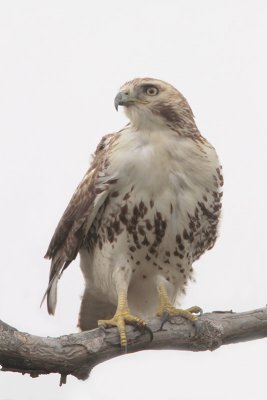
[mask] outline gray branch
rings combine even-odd
[[[0,322],[0,362],[3,371],[12,371],[36,377],[42,374],[57,373],[61,375],[60,384],[65,383],[67,375],[72,375],[80,379],[87,379],[92,368],[101,362],[123,354],[119,344],[119,338],[116,328],[105,329],[99,328],[89,331],[63,336],[56,338],[36,336],[21,332],[1,321]],[[128,347],[127,352],[131,353],[146,349],[164,349],[197,351],[214,350],[223,345],[267,337],[267,307],[256,310],[234,314],[232,311],[207,313],[200,316],[195,326],[189,321],[181,317],[175,317],[165,323],[161,330],[161,319],[156,317],[150,320],[148,324],[154,335],[154,339],[150,342],[149,335],[145,332],[141,332],[133,327],[127,327]]]

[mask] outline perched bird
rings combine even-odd
[[[90,330],[98,325],[117,326],[122,347],[127,345],[125,324],[136,324],[141,327],[146,327],[145,319],[154,315],[180,315],[194,321],[201,308],[195,306],[187,310],[175,309],[175,301],[183,292],[193,272],[192,265],[205,251],[212,248],[216,240],[220,214],[223,179],[220,165],[215,149],[198,131],[191,108],[181,93],[169,84],[160,80],[148,78],[138,78],[124,84],[115,98],[115,107],[122,106],[131,123],[118,132],[104,136],[97,147],[91,166],[73,195],[55,231],[45,257],[52,260],[47,291],[47,305],[49,314],[54,314],[57,300],[57,283],[63,272],[79,253],[81,269],[85,280],[85,287],[81,305],[78,325],[83,330]]]

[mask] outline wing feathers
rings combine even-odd
[[[99,210],[107,198],[111,184],[107,173],[109,148],[112,143],[117,139],[118,133],[104,136],[97,148],[92,165],[77,188],[57,227],[49,245],[45,258],[52,259],[48,287],[43,299],[47,296],[47,306],[49,314],[54,314],[56,306],[57,296],[57,284],[60,277],[69,264],[75,259],[81,246],[86,236],[90,233],[90,229]]]

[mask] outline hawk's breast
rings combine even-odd
[[[159,273],[164,275],[177,290],[183,288],[192,272],[192,262],[215,242],[220,209],[219,178],[218,171],[219,165],[215,150],[209,145],[201,145],[188,138],[179,138],[175,132],[150,132],[145,133],[126,131],[112,152],[110,163],[110,175],[118,178],[102,213],[98,229],[94,261],[97,269],[101,268],[101,280],[106,273],[106,282],[110,279],[110,267],[118,262],[130,264],[133,273],[132,286],[137,282],[140,291],[140,284],[144,285],[144,293],[153,282],[153,276]]]

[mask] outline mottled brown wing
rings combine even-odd
[[[97,148],[93,162],[90,168],[77,188],[68,205],[57,227],[49,245],[45,258],[52,259],[51,264],[48,287],[43,299],[47,296],[47,307],[49,314],[54,314],[56,306],[57,296],[57,282],[63,272],[71,262],[75,259],[84,239],[88,234],[91,226],[100,208],[104,203],[109,193],[109,178],[106,171],[108,163],[108,149],[111,142],[117,137],[113,134],[104,136]]]

